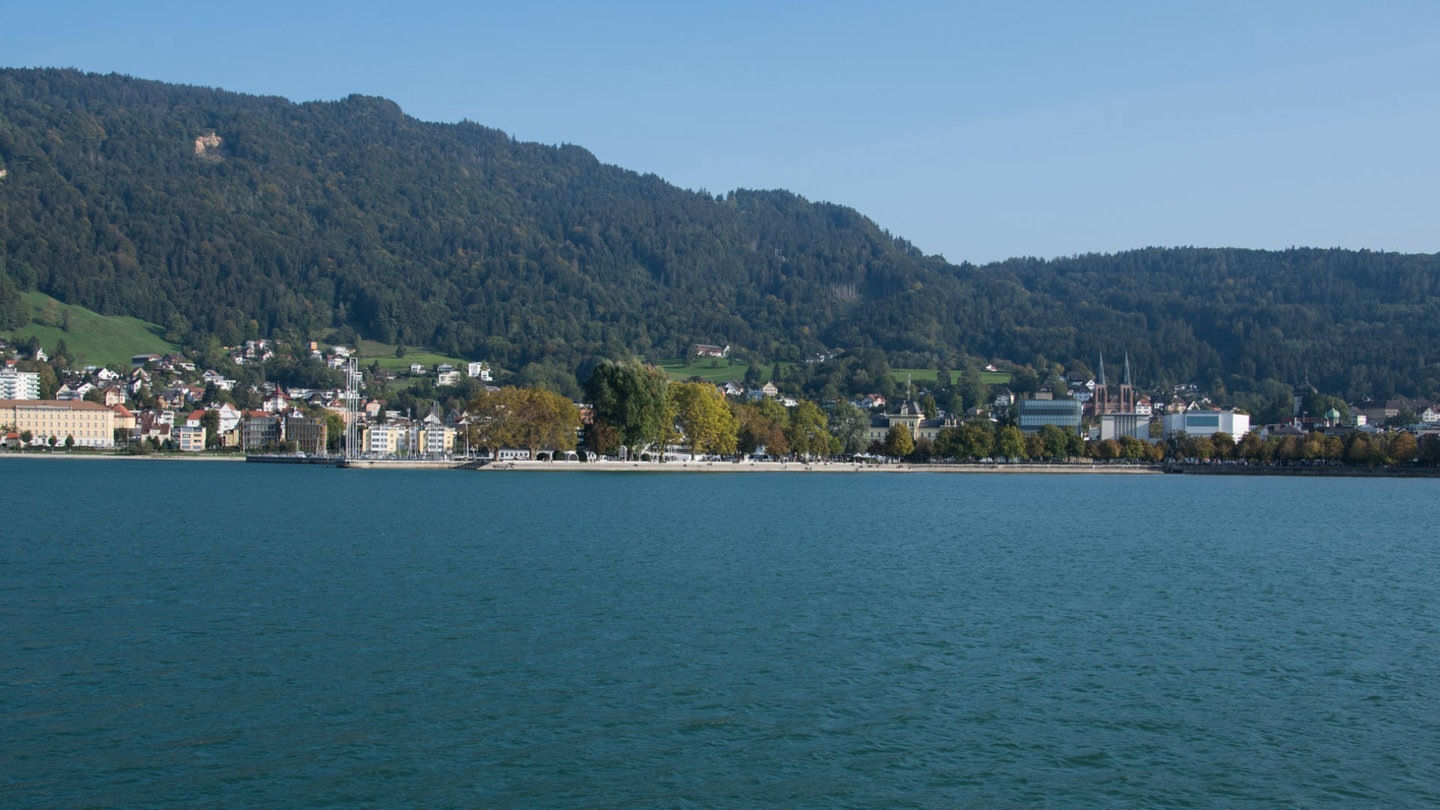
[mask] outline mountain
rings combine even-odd
[[[320,337],[335,333],[440,349],[513,369],[536,363],[574,372],[605,356],[678,357],[693,343],[728,344],[757,361],[795,361],[821,352],[879,350],[895,365],[959,367],[974,359],[1005,358],[1027,364],[1094,362],[1099,353],[1130,353],[1138,377],[1151,382],[1214,381],[1238,390],[1305,380],[1354,395],[1440,392],[1440,371],[1430,350],[1440,331],[1435,288],[1440,256],[1301,249],[1281,252],[1184,248],[957,266],[921,253],[853,210],[778,191],[739,190],[720,196],[679,189],[656,177],[602,164],[582,148],[525,143],[476,123],[436,124],[409,118],[391,101],[364,96],[310,103],[57,69],[8,69],[0,78],[0,298],[33,289],[99,312],[144,318],[192,345],[258,336]]]

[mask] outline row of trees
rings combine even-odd
[[[1422,441],[1407,432],[1271,437],[1264,440],[1251,433],[1238,442],[1230,435],[1182,436],[1157,444],[1129,437],[1087,443],[1078,433],[1049,425],[1028,436],[1016,426],[977,419],[942,429],[934,439],[915,440],[908,426],[894,425],[883,441],[868,442],[869,415],[850,404],[839,403],[827,413],[810,400],[789,408],[770,398],[756,402],[730,402],[711,383],[670,381],[661,370],[635,362],[605,362],[596,367],[584,386],[593,408],[593,421],[585,436],[590,449],[607,456],[623,452],[636,459],[658,448],[682,443],[696,454],[728,455],[761,451],[773,456],[825,457],[866,452],[917,462],[1004,459],[1063,461],[1082,457],[1155,463],[1166,459],[1241,460],[1266,463],[1311,460],[1362,465],[1440,464],[1440,439],[1428,436]],[[582,424],[579,411],[566,397],[541,389],[507,388],[477,395],[469,404],[474,421],[468,441],[476,448],[524,447],[533,450],[573,451]]]
[[[1315,432],[1302,436],[1273,436],[1263,439],[1253,433],[1245,435],[1238,443],[1227,433],[1217,433],[1210,436],[1186,436],[1175,439],[1166,446],[1167,454],[1173,458],[1202,460],[1238,460],[1263,463],[1322,462],[1364,466],[1402,465],[1417,462],[1432,466],[1440,463],[1440,437],[1429,435],[1422,438],[1405,431],[1374,433],[1354,431],[1342,436]]]
[[[852,406],[842,419],[831,419],[812,401],[788,408],[773,400],[742,404],[727,400],[714,385],[702,382],[671,382],[661,370],[635,362],[605,362],[598,365],[586,382],[586,396],[593,408],[593,419],[585,434],[589,449],[606,456],[623,453],[636,459],[665,446],[682,444],[695,454],[728,455],[764,451],[773,455],[829,456],[846,451],[847,443],[853,450],[863,436],[864,415]],[[507,387],[494,391],[481,391],[467,403],[472,420],[467,439],[472,447],[491,450],[509,447],[566,452],[575,449],[582,419],[578,408],[565,397],[544,389]],[[838,438],[831,424],[841,430]]]

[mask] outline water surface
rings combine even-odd
[[[267,465],[2,459],[0,475],[12,505],[0,538],[0,736],[0,802],[10,806],[665,806],[1272,806],[1440,804],[1440,557],[1430,520],[1437,481],[1156,476],[497,474],[356,471]]]

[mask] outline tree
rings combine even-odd
[[[866,438],[870,422],[869,416],[859,407],[849,402],[838,402],[829,417],[829,431],[839,443],[839,452],[849,455],[857,454],[863,452],[867,442]]]
[[[67,434],[66,438],[64,441],[64,447],[69,450],[74,448],[76,443],[73,434]]]
[[[914,438],[908,426],[901,424],[891,425],[887,433],[884,445],[886,454],[898,458],[903,458],[911,454],[915,450]]]
[[[832,441],[832,437],[827,428],[827,421],[825,415],[815,403],[807,400],[801,402],[790,411],[786,433],[792,452],[808,457],[816,457],[829,455]]]
[[[1024,435],[1016,425],[1006,425],[998,431],[995,441],[995,453],[999,456],[1007,458],[1021,458],[1025,451],[1025,444]]]
[[[763,449],[770,456],[786,456],[790,451],[789,445],[784,433],[784,421],[778,421],[762,406],[764,402],[774,402],[770,400],[765,400],[760,404],[745,403],[735,405],[734,410],[739,426],[737,433],[737,448],[740,452],[748,454],[755,453]]]
[[[735,453],[739,423],[724,397],[716,386],[703,382],[671,383],[668,393],[675,413],[675,418],[689,443],[693,455],[712,453],[727,455]]]
[[[494,392],[484,391],[467,405],[473,419],[467,439],[471,446],[495,451],[504,448],[526,448],[533,456],[542,450],[563,451],[573,450],[576,445],[576,433],[580,425],[579,411],[571,401],[557,394],[541,389],[506,387]]]
[[[961,424],[958,446],[959,456],[974,459],[986,458],[996,454],[995,445],[996,432],[992,424],[988,421],[974,421]]]
[[[1407,431],[1400,431],[1390,435],[1385,454],[1386,464],[1409,464],[1415,460],[1418,452],[1418,445],[1415,435]]]
[[[1059,460],[1069,457],[1071,444],[1067,434],[1075,431],[1067,431],[1055,425],[1047,424],[1042,426],[1036,435],[1042,440],[1042,457]]]
[[[31,318],[31,310],[4,272],[0,270],[0,330],[12,330],[21,328],[28,324]]]
[[[747,367],[742,379],[742,385],[748,389],[754,389],[763,384],[760,365],[752,362]]]
[[[605,361],[597,366],[586,381],[585,392],[593,408],[595,420],[612,428],[621,445],[638,453],[641,447],[660,439],[662,420],[666,413],[668,380],[660,370],[634,361],[626,362]]]
[[[1231,434],[1222,431],[1212,434],[1210,438],[1213,446],[1216,458],[1223,459],[1228,459],[1233,458],[1236,442]]]

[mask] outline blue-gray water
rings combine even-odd
[[[1436,481],[1135,476],[494,474],[354,471],[266,465],[1,459],[0,476],[8,506],[0,527],[0,806],[804,807],[1440,805],[1440,552]]]

